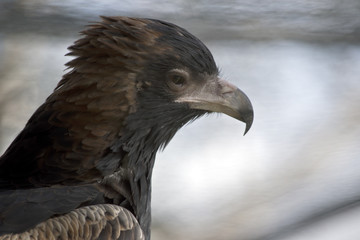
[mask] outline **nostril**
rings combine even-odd
[[[222,95],[225,95],[233,93],[237,90],[237,87],[234,85],[221,79],[219,79],[219,83],[221,90]]]
[[[223,94],[221,95],[228,95],[233,93],[235,91],[232,89],[222,89],[221,93]]]

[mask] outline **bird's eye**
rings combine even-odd
[[[187,84],[188,74],[182,71],[177,70],[173,70],[175,71],[170,72],[167,77],[167,84],[170,89],[174,91],[179,91],[183,90],[186,86]]]
[[[178,85],[176,86],[182,87],[185,83],[185,78],[183,76],[177,75],[173,75],[171,80],[173,84]]]

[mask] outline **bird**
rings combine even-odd
[[[151,177],[157,151],[163,150],[178,130],[188,123],[204,115],[214,112],[223,113],[245,123],[245,134],[253,124],[254,112],[251,102],[245,93],[234,85],[220,77],[219,70],[209,49],[196,37],[183,28],[163,20],[117,16],[113,17],[101,16],[101,21],[90,24],[81,34],[81,38],[68,48],[68,55],[73,57],[66,65],[68,69],[52,93],[30,118],[23,129],[0,158],[0,239],[145,239],[150,240],[151,210]]]

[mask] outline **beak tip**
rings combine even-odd
[[[245,132],[244,133],[244,137],[250,129],[252,125],[254,117],[253,115],[253,111],[252,110],[250,115],[249,113],[249,115],[245,117],[244,121],[246,124]]]
[[[243,135],[244,137],[250,129],[251,127],[251,125],[247,124],[246,125],[245,131]]]

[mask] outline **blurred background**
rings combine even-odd
[[[224,78],[234,83],[246,93],[252,101],[255,112],[255,121],[249,133],[242,137],[245,125],[227,116],[214,114],[203,118],[183,128],[164,151],[158,154],[153,176],[153,239],[246,240],[311,240],[315,239],[336,240],[358,239],[360,234],[360,42],[360,0],[295,0],[291,1],[241,0],[224,1],[216,0],[156,0],[152,1],[108,0],[65,0],[61,1],[41,0],[0,0],[0,153],[3,153],[34,111],[52,91],[64,73],[64,64],[72,58],[63,56],[68,52],[66,48],[79,38],[79,32],[90,22],[99,21],[99,15],[120,15],[156,18],[176,23],[200,38],[212,52]]]

